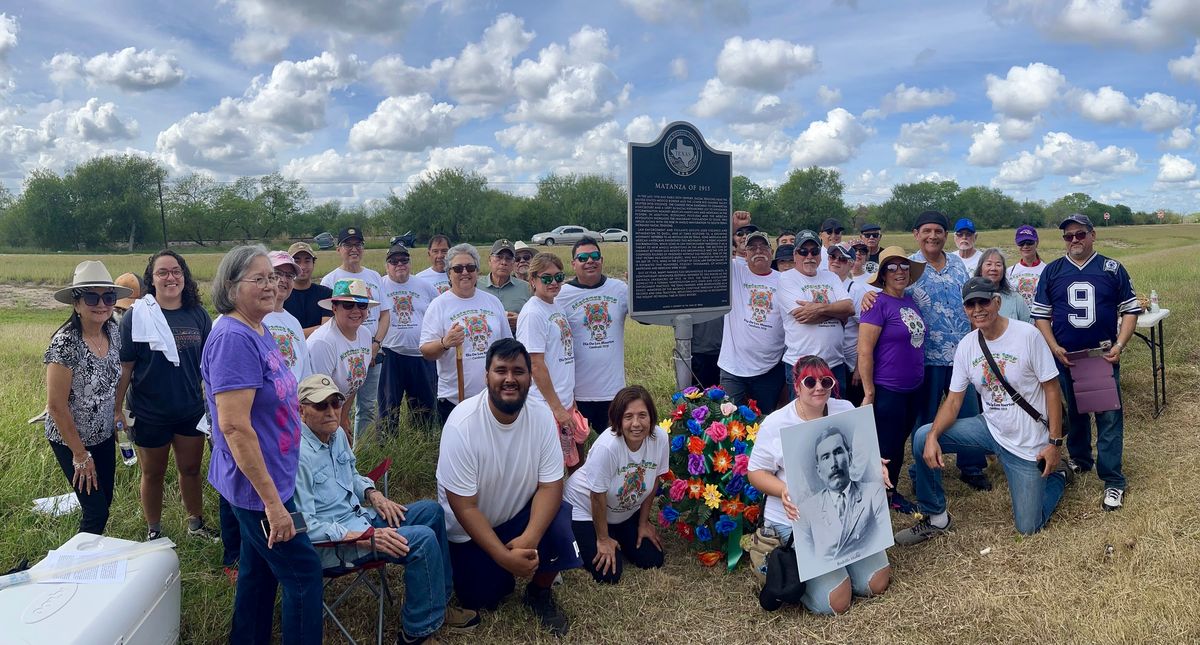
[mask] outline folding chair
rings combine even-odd
[[[346,566],[324,569],[325,589],[336,579],[349,575],[355,575],[354,581],[331,602],[323,602],[324,613],[336,626],[351,645],[357,644],[335,612],[338,606],[359,586],[365,586],[375,597],[377,602],[376,623],[377,645],[382,645],[384,633],[384,618],[385,606],[392,603],[392,595],[388,586],[386,576],[386,560],[374,559],[358,566]],[[351,540],[319,542],[313,543],[316,548],[329,548],[336,549],[343,546],[348,547],[364,539],[370,540],[372,555],[376,555],[374,527],[368,529],[360,536]],[[377,483],[382,479],[382,492],[387,496],[388,471],[392,463],[392,459],[387,459],[367,474],[368,478]],[[377,575],[377,582],[371,580],[372,571]]]

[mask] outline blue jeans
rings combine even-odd
[[[1007,476],[1016,528],[1021,534],[1032,534],[1041,529],[1049,519],[1063,494],[1066,479],[1064,473],[1055,473],[1048,477],[1042,477],[1036,462],[1024,459],[1006,450],[996,442],[982,414],[977,416],[958,420],[937,439],[943,453],[959,453],[963,450],[995,453],[998,457]],[[933,425],[927,424],[920,427],[913,436],[913,452],[916,475],[914,482],[918,502],[922,511],[928,515],[945,512],[946,506],[941,471],[930,468],[923,459],[924,445]]]
[[[219,496],[219,512],[221,535],[223,548],[222,565],[226,567],[237,567],[242,541],[240,535],[239,523],[231,505],[223,496]]]
[[[778,402],[778,408],[795,399],[794,364],[782,362],[786,386],[783,400]],[[838,392],[832,396],[835,398],[845,398],[847,390],[847,368],[844,363],[831,368],[831,372],[837,381],[838,385]]]
[[[321,643],[323,630],[322,584],[322,569],[319,557],[306,534],[300,533],[287,542],[277,542],[270,549],[260,522],[267,516],[261,511],[254,511],[231,506],[240,528],[241,544],[238,580],[229,643],[271,643],[276,590],[279,584],[283,587],[281,607],[282,623],[282,643]],[[295,512],[294,501],[290,499],[283,504],[289,512]]]
[[[736,405],[745,405],[748,399],[754,399],[758,407],[764,416],[777,409],[779,396],[784,380],[783,372],[784,368],[783,363],[777,363],[774,367],[762,374],[750,377],[740,377],[720,369],[720,386]]]
[[[424,429],[428,430],[433,423],[436,404],[435,390],[431,388],[426,370],[428,363],[423,357],[400,354],[384,347],[381,354],[384,358],[379,379],[378,396],[378,412],[381,419],[397,411],[406,395],[410,411],[415,422]]]
[[[952,366],[924,365],[925,376],[920,395],[924,396],[924,408],[918,415],[916,425],[931,424],[934,420],[941,403],[948,392],[952,374]],[[957,466],[962,476],[982,474],[987,464],[984,451],[966,450],[957,455]],[[981,411],[977,394],[972,385],[967,387],[958,416],[959,420],[979,415]],[[910,468],[910,478],[913,472]]]
[[[357,392],[355,398],[355,408],[353,420],[353,437],[357,440],[364,430],[377,419],[377,412],[379,383],[382,364],[378,362],[368,369],[367,376],[364,382]]]
[[[1125,489],[1126,481],[1122,471],[1123,439],[1123,407],[1112,411],[1093,413],[1096,421],[1096,455],[1094,463],[1097,474],[1107,487]],[[1068,454],[1085,471],[1093,466],[1091,443],[1091,421],[1088,413],[1078,413],[1069,368],[1059,364],[1059,382],[1068,407],[1067,422],[1067,438]],[[1114,365],[1113,374],[1120,392],[1119,365]]]
[[[422,500],[409,505],[403,522],[396,531],[408,541],[409,554],[399,558],[382,554],[378,557],[404,566],[404,580],[405,592],[401,618],[404,632],[410,636],[426,636],[436,631],[443,623],[446,606],[453,592],[452,575],[443,509],[436,501]],[[371,523],[378,528],[388,527],[387,521],[378,516]],[[356,565],[372,560],[375,556],[368,556],[357,559]]]
[[[829,598],[830,594],[848,577],[851,582],[853,594],[860,597],[869,597],[874,595],[869,586],[871,578],[877,573],[889,565],[886,551],[879,551],[860,560],[807,581],[801,602],[810,611],[820,614],[830,615],[834,613]],[[789,525],[766,521],[766,525],[774,529],[781,542],[786,543],[793,533],[793,527]]]

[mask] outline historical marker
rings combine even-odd
[[[699,131],[687,122],[675,122],[668,125],[654,143],[629,143],[629,206],[628,210],[630,314],[637,321],[654,324],[677,324],[676,316],[688,314],[692,324],[723,315],[730,309],[731,207],[731,154],[708,147]]]

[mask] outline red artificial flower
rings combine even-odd
[[[700,454],[703,452],[705,445],[705,440],[697,436],[691,436],[687,442],[688,450],[691,454]]]
[[[723,559],[723,554],[719,551],[708,551],[704,552],[697,553],[698,560],[706,567],[713,567],[720,561]]]
[[[681,537],[688,541],[694,541],[694,530],[692,526],[681,519],[676,522],[676,529]]]
[[[668,470],[659,477],[665,482],[670,482],[677,478],[673,471]]]
[[[687,408],[686,404],[680,404],[672,414],[672,420],[681,420],[686,412]]]
[[[761,510],[761,506],[756,504],[754,505],[747,506],[743,512],[743,518],[748,522],[752,524],[756,523],[759,517]]]
[[[748,399],[748,407],[757,415],[761,416],[761,412],[759,408],[758,408],[754,399]]]
[[[738,499],[729,499],[722,503],[721,510],[724,513],[734,518],[742,514],[748,507]]]
[[[726,472],[732,468],[733,462],[730,454],[725,449],[721,449],[712,456],[712,469],[716,472],[722,473]]]
[[[693,499],[700,499],[703,497],[705,489],[705,483],[700,479],[698,478],[688,479],[688,496]]]

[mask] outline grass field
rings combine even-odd
[[[911,549],[890,549],[894,584],[885,596],[856,604],[845,616],[823,619],[793,608],[769,615],[757,608],[755,583],[744,565],[730,574],[701,567],[677,537],[667,536],[667,567],[654,571],[629,570],[619,587],[599,587],[582,572],[569,572],[556,595],[573,620],[567,642],[886,643],[998,643],[1044,641],[1075,643],[1200,642],[1200,622],[1195,617],[1196,595],[1200,588],[1200,509],[1195,491],[1193,456],[1200,452],[1196,426],[1200,329],[1195,259],[1200,252],[1200,225],[1100,229],[1099,251],[1125,262],[1140,294],[1155,288],[1172,315],[1166,322],[1169,406],[1160,418],[1152,419],[1148,349],[1137,340],[1125,354],[1123,380],[1126,414],[1125,469],[1130,484],[1125,510],[1107,515],[1098,509],[1102,484],[1093,476],[1083,477],[1070,489],[1045,532],[1024,538],[1014,532],[1002,470],[993,462],[988,471],[998,488],[990,493],[973,493],[953,478],[947,478],[947,493],[958,529],[950,535]],[[42,354],[53,330],[66,316],[65,308],[39,310],[23,301],[0,310],[0,466],[5,485],[0,488],[0,566],[7,568],[23,558],[35,561],[73,535],[79,517],[47,518],[29,512],[30,499],[68,491],[39,428],[24,423],[44,405]],[[178,543],[183,572],[183,641],[212,644],[224,641],[233,591],[219,570],[220,547],[186,541],[175,476],[168,474],[164,528]],[[361,446],[360,464],[369,465],[388,455],[397,459],[392,471],[392,497],[401,500],[433,496],[436,437],[404,428],[400,436],[383,444]],[[670,329],[629,323],[626,330],[628,380],[643,383],[664,403],[673,389]],[[0,256],[0,292],[14,285],[63,285],[82,256]],[[515,599],[487,618],[475,634],[449,642],[551,642],[535,625],[532,617]],[[118,492],[108,530],[114,536],[138,540],[145,533],[136,496],[136,470],[118,466]],[[144,269],[145,256],[102,256],[114,274]],[[220,255],[192,253],[187,256],[199,280],[210,278]],[[374,621],[364,603],[352,609],[355,636],[366,639]],[[604,247],[611,275],[625,271],[624,244]],[[1011,233],[984,232],[979,243],[1000,245],[1014,258]],[[1055,230],[1043,230],[1043,257],[1057,257],[1063,248]],[[913,248],[909,234],[886,234],[884,240]],[[337,261],[333,252],[321,254],[318,273],[333,267]],[[367,264],[381,270],[384,251],[368,251]],[[215,521],[216,499],[210,490],[205,504]],[[398,608],[389,611],[389,623],[398,624]],[[894,518],[898,529],[910,521]],[[565,258],[569,248],[554,249]]]

